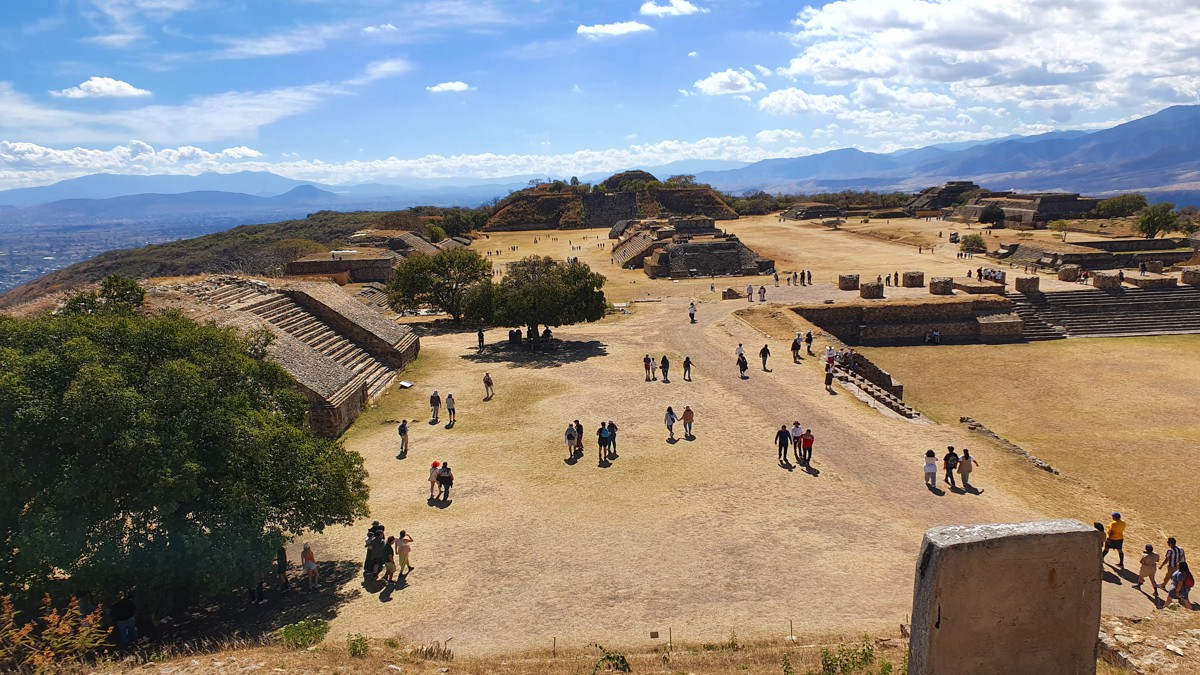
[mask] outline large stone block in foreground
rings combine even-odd
[[[839,275],[838,284],[838,289],[844,291],[857,290],[859,286],[859,275],[855,274],[845,274]]]
[[[1113,290],[1122,288],[1122,283],[1118,272],[1108,271],[1093,271],[1091,275],[1092,284],[1094,288],[1105,290]]]
[[[938,295],[954,295],[954,279],[950,277],[935,277],[930,280],[929,289],[931,294]]]
[[[925,276],[923,272],[917,271],[905,271],[902,276],[902,285],[906,288],[922,288],[925,284]]]
[[[1200,285],[1200,266],[1188,266],[1182,268],[1181,273],[1180,281],[1185,284],[1192,285]]]
[[[868,299],[879,299],[884,298],[884,286],[882,283],[874,282],[860,284],[859,290],[861,298]]]
[[[1082,268],[1078,265],[1070,264],[1061,266],[1058,271],[1058,277],[1059,281],[1074,282],[1079,280],[1082,270]]]
[[[915,675],[1008,675],[1018,673],[1053,673],[1057,675],[1093,675],[1096,671],[1096,648],[1101,606],[1101,533],[1080,521],[1066,519],[1022,523],[940,527],[927,530],[918,561],[914,589],[908,673]]]
[[[1017,277],[1015,281],[1015,288],[1017,292],[1026,295],[1037,295],[1040,291],[1040,278],[1036,276],[1030,276],[1026,277]]]

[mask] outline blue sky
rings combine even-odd
[[[541,174],[563,176],[690,159],[760,160],[851,147],[877,151],[1056,129],[1102,127],[1200,98],[1200,52],[1193,35],[1200,22],[1200,5],[1180,0],[966,0],[841,0],[821,5],[777,0],[605,0],[589,2],[518,0],[42,0],[6,3],[0,31],[0,188],[42,184],[88,173],[190,173],[252,169],[332,183]]]

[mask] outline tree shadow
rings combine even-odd
[[[545,341],[537,341],[532,349],[506,343],[475,353],[464,354],[461,358],[478,363],[502,363],[531,368],[551,368],[607,355],[607,345],[597,340],[583,341],[565,341],[554,339]]]

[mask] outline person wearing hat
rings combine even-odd
[[[437,478],[438,470],[440,466],[440,462],[433,460],[429,474],[430,492],[430,500],[434,500],[437,486]]]
[[[1102,559],[1106,558],[1107,554],[1110,550],[1116,550],[1118,554],[1118,567],[1124,570],[1123,535],[1126,524],[1121,518],[1121,514],[1117,512],[1111,514],[1112,520],[1106,528],[1106,541],[1102,556]]]

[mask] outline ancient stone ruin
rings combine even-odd
[[[844,212],[840,207],[830,204],[815,202],[808,202],[795,205],[791,207],[784,212],[782,217],[793,220],[823,219],[826,218],[840,218],[844,217]]]
[[[1024,194],[1012,192],[984,192],[956,209],[953,215],[973,220],[978,220],[983,211],[990,206],[996,206],[1002,209],[1005,216],[1004,225],[1026,229],[1045,228],[1049,221],[1061,219],[1082,217],[1094,209],[1101,199],[1082,197],[1076,193],[1045,192]]]
[[[284,272],[288,276],[325,277],[342,284],[349,283],[386,282],[390,280],[397,264],[406,256],[416,253],[433,255],[445,249],[469,246],[471,242],[470,238],[461,237],[449,238],[435,245],[414,232],[399,230],[364,230],[351,235],[352,247],[306,256],[285,265]]]
[[[855,274],[843,274],[838,276],[838,286],[839,290],[846,291],[857,290],[859,286],[859,275]]]
[[[930,293],[934,295],[953,295],[954,291],[954,279],[951,277],[935,277],[930,280],[929,287]]]
[[[1080,675],[1096,673],[1096,649],[1101,607],[1101,533],[1075,519],[1036,522],[939,527],[926,532],[916,566],[908,666],[911,675],[960,675],[966,673],[1056,673]]]
[[[866,299],[880,299],[884,298],[884,284],[876,282],[868,282],[866,283],[862,283],[859,287],[860,297]]]
[[[1022,341],[1024,323],[1020,316],[1014,313],[1012,301],[1006,297],[989,296],[962,296],[942,298],[894,299],[797,305],[791,309],[847,345],[880,346],[922,344],[933,331],[939,331],[942,342],[994,343]]]
[[[307,423],[317,434],[335,438],[346,429],[366,405],[380,397],[397,378],[400,371],[418,355],[419,341],[409,328],[403,327],[356,299],[333,282],[295,282],[273,285],[259,280],[219,275],[196,283],[151,288],[152,295],[188,306],[188,315],[198,321],[210,320],[243,330],[268,329],[276,338],[268,349],[269,357],[294,377],[298,389],[311,403]]]
[[[902,286],[906,288],[920,288],[925,286],[925,277],[923,272],[915,271],[907,271],[902,274]]]
[[[905,212],[915,217],[928,217],[941,215],[942,209],[948,209],[958,203],[965,193],[982,189],[971,181],[950,181],[941,186],[930,187],[923,190],[904,207]]]
[[[1015,288],[1016,292],[1026,295],[1036,295],[1040,293],[1040,277],[1033,276],[1017,277],[1015,283]]]
[[[747,247],[734,235],[724,233],[717,229],[712,218],[693,216],[621,221],[610,230],[610,237],[619,239],[613,248],[614,262],[627,269],[635,269],[640,266],[650,278],[678,278],[759,275],[774,270],[774,261],[762,258]]]

